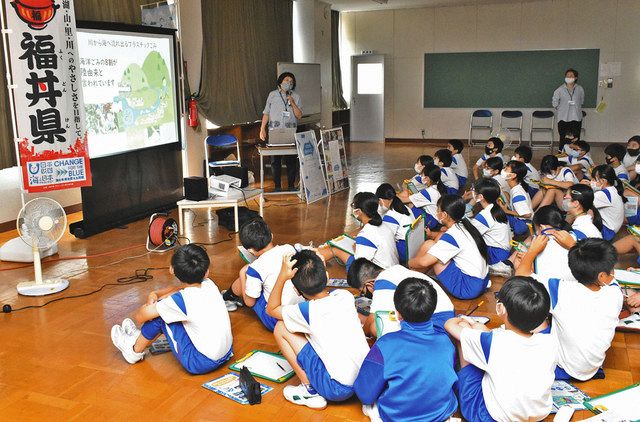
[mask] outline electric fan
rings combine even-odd
[[[506,149],[512,146],[517,142],[517,138],[514,133],[510,130],[506,128],[501,128],[501,129],[491,136],[501,139],[504,145],[505,150]]]
[[[67,288],[69,284],[68,280],[56,278],[43,280],[40,256],[40,252],[49,248],[61,238],[66,228],[67,219],[64,210],[60,204],[52,199],[41,197],[27,202],[20,211],[17,218],[17,228],[20,238],[32,248],[35,277],[35,281],[24,282],[17,285],[18,294],[29,296],[41,296],[59,292]]]

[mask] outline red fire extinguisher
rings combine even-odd
[[[194,128],[198,126],[198,118],[197,103],[196,99],[192,96],[189,100],[188,105],[189,112],[188,121],[189,126]]]

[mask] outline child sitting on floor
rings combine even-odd
[[[425,242],[415,257],[409,260],[409,267],[421,271],[433,267],[434,271],[444,288],[453,296],[460,299],[471,299],[477,297],[484,292],[489,283],[487,260],[487,245],[478,231],[474,226],[465,216],[465,201],[457,195],[445,195],[438,200],[436,218],[447,230],[443,233],[439,233],[436,238]]]
[[[421,278],[406,278],[398,284],[393,297],[397,318],[401,320],[401,331],[386,334],[375,343],[364,360],[354,384],[355,391],[363,404],[363,412],[369,416],[377,404],[378,417],[385,421],[415,420],[436,421],[445,421],[457,410],[457,401],[453,386],[457,383],[457,377],[454,369],[455,349],[445,332],[436,330],[431,319],[439,299],[433,283]],[[370,420],[377,420],[374,413]]]
[[[532,149],[528,146],[524,145],[519,145],[514,151],[514,155],[512,158],[512,160],[523,162],[527,168],[527,173],[525,179],[528,185],[528,192],[531,198],[536,194],[540,187],[531,180],[540,181],[540,175],[537,169],[535,169],[531,163],[533,155]]]
[[[507,165],[503,172],[503,176],[510,187],[509,204],[508,208],[505,203],[500,204],[507,215],[509,224],[515,235],[519,236],[529,233],[529,221],[533,214],[533,210],[531,201],[528,191],[528,186],[525,181],[527,169],[524,163],[518,161],[512,160]]]
[[[422,171],[425,166],[433,165],[433,157],[426,155],[420,155],[417,159],[414,165],[414,170],[416,174],[410,179],[413,182],[417,189],[421,189],[424,187],[422,181]]]
[[[450,150],[446,149],[439,149],[434,155],[434,164],[440,167],[442,172],[441,179],[442,183],[447,187],[447,193],[452,194],[457,194],[459,189],[459,182],[456,174],[451,167],[452,161],[452,154]]]
[[[267,310],[270,315],[278,320],[274,333],[275,339],[284,356],[293,368],[302,383],[297,386],[290,385],[285,387],[283,393],[285,399],[295,404],[302,405],[315,409],[324,409],[327,405],[327,401],[344,401],[354,394],[353,385],[362,363],[369,350],[356,310],[353,295],[345,290],[334,290],[330,293],[325,290],[328,277],[323,261],[314,251],[304,250],[292,256],[285,256],[281,262],[282,268],[268,303]],[[288,280],[291,280],[296,289],[307,301],[294,305],[283,305],[280,300],[283,287]]]
[[[464,189],[468,176],[468,170],[466,162],[462,154],[461,154],[464,148],[464,144],[461,140],[453,139],[448,142],[447,148],[452,154],[452,162],[451,167],[454,171],[457,176],[459,183],[459,189],[458,193],[462,193]]]
[[[558,208],[562,207],[563,198],[565,189],[579,182],[570,168],[562,166],[557,157],[553,155],[545,155],[541,161],[540,172],[542,176],[540,189],[532,199],[532,206],[534,210],[547,205],[555,204]]]
[[[273,331],[277,321],[266,314],[266,305],[280,270],[279,264],[283,256],[295,253],[295,248],[289,244],[273,245],[273,235],[266,222],[261,218],[255,218],[244,224],[240,229],[239,237],[243,247],[258,258],[250,264],[246,265],[240,270],[238,278],[234,281],[229,289],[223,292],[223,297],[226,302],[240,306],[245,305],[252,308],[262,323],[269,331]],[[282,302],[286,304],[294,304],[299,302],[303,299],[297,294],[289,282],[285,287]]]
[[[491,177],[499,183],[501,190],[501,196],[505,201],[509,201],[509,195],[510,189],[502,173],[504,168],[505,164],[502,158],[496,157],[490,157],[485,161],[483,169],[483,177]]]
[[[504,146],[503,142],[500,138],[496,137],[490,137],[485,147],[485,152],[477,161],[472,169],[475,180],[482,176],[483,165],[486,160],[491,157],[499,157],[500,159],[504,159],[501,152]]]
[[[558,340],[559,346],[558,367],[555,372],[556,379],[574,379],[585,381],[594,377],[603,363],[615,332],[623,302],[623,297],[619,286],[614,279],[613,272],[618,257],[615,249],[611,243],[604,240],[591,238],[579,241],[569,252],[569,267],[576,281],[534,276],[548,291],[551,297],[551,334]],[[532,275],[534,259],[545,247],[549,237],[541,236],[534,239],[517,270],[518,275]]]
[[[395,190],[389,183],[384,183],[379,186],[376,191],[376,195],[379,201],[378,211],[382,218],[383,225],[387,227],[394,233],[399,260],[402,263],[406,262],[406,234],[414,220],[413,212],[405,205],[396,194]]]
[[[585,178],[589,178],[589,172],[594,164],[592,159],[589,153],[590,149],[590,145],[585,141],[579,140],[574,143],[572,148],[574,149],[575,153],[574,155],[567,157],[566,162],[568,166],[574,173],[577,179],[581,180]]]
[[[572,223],[571,231],[577,240],[581,240],[585,238],[602,238],[602,220],[599,211],[594,205],[594,193],[590,186],[583,184],[576,184],[567,190],[564,199],[567,206],[567,221]]]
[[[605,155],[606,164],[610,166],[614,169],[616,175],[619,179],[629,181],[629,174],[622,162],[626,153],[626,150],[624,146],[620,144],[610,144],[604,149]]]
[[[594,192],[594,205],[600,213],[603,221],[602,230],[602,235],[605,240],[612,240],[615,236],[622,226],[625,217],[624,204],[627,200],[624,196],[624,187],[622,183],[611,166],[607,165],[602,165],[595,167],[592,171],[592,178],[590,185]]]
[[[496,295],[496,312],[506,327],[490,330],[481,324],[465,318],[454,318],[446,322],[445,327],[451,336],[458,341],[458,354],[460,361],[460,370],[458,374],[460,409],[464,418],[469,421],[535,421],[544,419],[551,411],[553,402],[551,392],[557,358],[557,345],[555,339],[547,334],[533,333],[547,318],[550,307],[550,298],[544,287],[529,277],[511,277]]]
[[[173,353],[183,367],[191,374],[202,374],[210,372],[218,368],[232,356],[232,336],[229,316],[221,295],[215,283],[208,278],[210,261],[206,251],[201,247],[194,244],[188,244],[177,249],[173,254],[169,271],[181,282],[181,286],[169,287],[151,292],[148,297],[146,304],[139,308],[134,317],[137,323],[142,325],[140,330],[131,319],[127,318],[119,325],[114,325],[111,330],[111,339],[128,363],[133,364],[144,359],[144,350],[162,334],[166,337]]]
[[[441,173],[440,168],[434,165],[428,165],[423,170],[422,182],[425,188],[414,194],[404,191],[398,194],[399,198],[406,204],[413,207],[411,208],[415,218],[419,217],[424,211],[425,215],[425,227],[432,229],[439,225],[435,217],[436,211],[436,205],[441,196],[447,193],[446,188],[441,181]]]
[[[630,138],[627,142],[626,153],[623,159],[623,164],[628,171],[630,180],[635,180],[638,175],[635,170],[635,166],[639,157],[640,153],[640,135],[635,135]]]

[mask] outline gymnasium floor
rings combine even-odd
[[[139,284],[106,287],[101,292],[85,297],[60,301],[41,309],[30,309],[0,316],[0,420],[159,420],[264,421],[286,419],[292,421],[366,421],[357,398],[338,404],[330,404],[325,411],[315,411],[287,403],[281,395],[282,385],[266,382],[275,389],[263,397],[263,404],[251,407],[241,405],[200,387],[203,383],[229,373],[226,367],[201,377],[187,374],[170,354],[150,356],[137,365],[128,365],[110,341],[110,328],[137,309],[151,290],[175,283],[167,270],[152,270],[153,279]],[[419,154],[434,152],[437,148],[411,144],[348,144],[351,189],[309,206],[300,203],[292,196],[267,201],[264,215],[272,229],[276,243],[312,242],[317,245],[345,231],[352,232],[357,228],[348,208],[352,196],[359,191],[373,191],[382,182],[397,182],[412,174],[414,161]],[[45,276],[70,275],[70,289],[58,295],[38,299],[17,297],[15,284],[33,277],[30,267],[11,270],[16,264],[0,263],[0,304],[10,303],[14,308],[42,303],[52,298],[85,293],[133,274],[136,269],[168,266],[171,254],[147,254],[143,244],[146,239],[147,219],[82,240],[66,234],[61,241],[59,258],[102,254],[123,248],[131,248],[120,252],[86,259],[62,260],[43,264]],[[617,333],[605,363],[606,379],[576,384],[589,395],[596,396],[640,381],[640,335]],[[242,308],[231,314],[235,360],[254,349],[278,350],[271,334],[264,329],[250,309]],[[236,251],[237,237],[233,234],[231,240],[207,247],[212,261],[211,277],[222,290],[228,287],[243,264]],[[201,212],[187,215],[185,235],[192,241],[210,243],[229,239],[230,232],[218,227],[214,213]],[[476,314],[491,317],[490,327],[498,326],[493,293],[501,287],[502,279],[494,277],[491,291],[472,301],[453,300],[458,312],[471,310],[482,299],[484,303]],[[481,154],[481,148],[463,151],[469,165]],[[329,268],[330,276],[344,277],[344,269],[334,264]],[[0,233],[0,244],[15,236],[15,232]],[[578,412],[573,419],[579,420],[593,415],[587,412]],[[603,160],[602,147],[593,154],[597,162]],[[69,215],[70,222],[81,220],[81,213]],[[636,257],[624,257],[620,266],[624,267]],[[535,151],[535,163],[539,162],[544,152]],[[296,377],[288,383],[299,383]]]

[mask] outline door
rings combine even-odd
[[[352,84],[350,120],[350,139],[356,141],[384,141],[384,55],[352,55]]]

